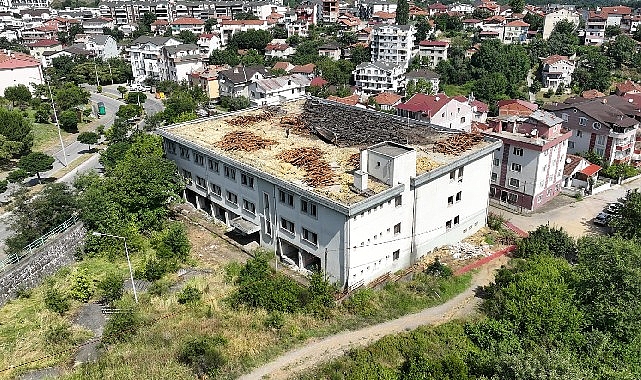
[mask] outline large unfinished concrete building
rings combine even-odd
[[[306,270],[324,270],[332,280],[345,287],[352,288],[371,281],[384,274],[406,268],[436,247],[460,241],[486,224],[492,154],[502,143],[475,135],[443,130],[386,114],[350,107],[319,99],[301,99],[265,109],[253,109],[159,129],[168,158],[174,160],[188,184],[184,194],[188,201],[263,246],[275,251],[282,260]]]

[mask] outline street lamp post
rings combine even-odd
[[[110,237],[114,238],[121,239],[123,240],[129,269],[130,273],[130,278],[132,285],[133,292],[134,294],[135,302],[138,303],[138,299],[135,285],[133,276],[133,272],[128,251],[125,237],[108,234],[97,232],[92,232],[93,237],[94,236],[101,237]]]
[[[63,153],[64,160],[64,164],[65,168],[68,165],[66,152],[63,140],[61,134],[61,130],[58,117],[54,100],[50,84],[48,79],[45,76],[44,80],[47,85],[54,114],[54,118],[55,118],[62,149]]]

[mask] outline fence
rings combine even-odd
[[[77,223],[79,218],[78,215],[74,215],[58,226],[46,234],[37,239],[26,246],[19,252],[12,253],[2,260],[0,260],[0,272],[5,270],[9,266],[19,262],[33,253],[33,251],[43,246],[47,241],[51,237],[65,231],[66,230]]]

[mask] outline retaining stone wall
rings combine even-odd
[[[62,267],[70,264],[75,261],[74,254],[78,245],[82,244],[86,231],[82,223],[78,223],[51,240],[31,255],[0,273],[0,307],[15,296],[18,289],[31,289],[41,284],[46,277],[53,274]]]

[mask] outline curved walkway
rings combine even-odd
[[[295,374],[336,358],[346,353],[353,348],[368,345],[387,335],[413,330],[424,325],[437,325],[474,314],[481,300],[475,296],[475,292],[478,287],[488,285],[494,278],[495,270],[508,261],[504,255],[480,268],[479,272],[473,276],[471,286],[461,293],[443,304],[430,308],[386,322],[362,328],[358,330],[342,332],[322,339],[312,340],[302,347],[288,351],[270,362],[241,377],[242,380],[251,380],[267,377],[271,379],[285,379]]]

